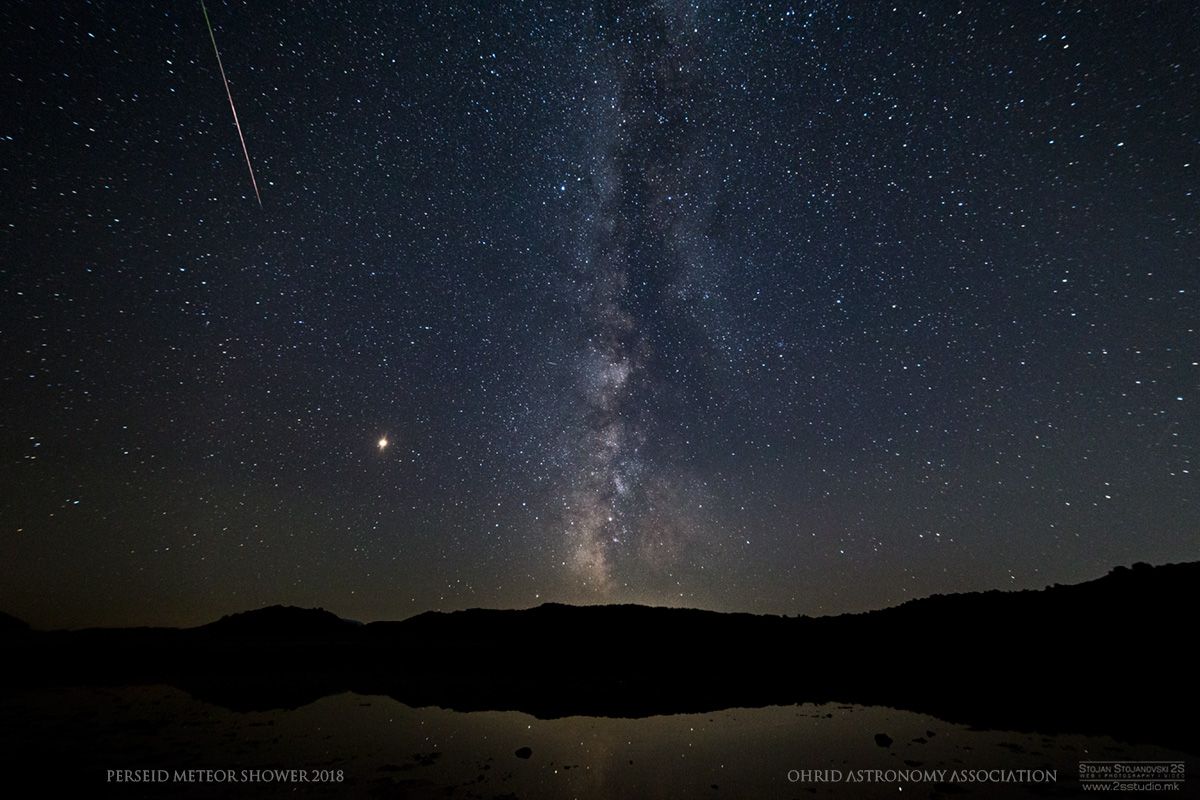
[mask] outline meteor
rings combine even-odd
[[[237,115],[229,85],[223,67],[214,34],[204,1],[199,0],[213,46],[220,73],[226,90],[232,113],[233,119],[235,123],[247,165],[251,182],[260,208],[262,207],[261,197],[254,174],[243,133]]]

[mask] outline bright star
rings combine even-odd
[[[379,450],[382,451],[386,449],[389,443],[389,441],[385,435],[378,440],[377,445]]]

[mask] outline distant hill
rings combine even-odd
[[[26,622],[18,618],[0,611],[0,638],[20,636],[25,636],[31,633],[31,628]]]
[[[631,716],[824,701],[892,706],[986,727],[1058,732],[1101,733],[1198,751],[1196,672],[1180,648],[1200,599],[1200,563],[1116,568],[1098,580],[1034,591],[988,592],[934,596],[867,613],[816,618],[757,615],[631,605],[573,606],[550,603],[529,609],[429,612],[398,622],[354,623],[324,610],[276,606],[232,615],[194,629],[123,629],[32,633],[15,642],[16,681],[45,684],[167,682],[235,710],[295,707],[333,693],[387,694],[411,706],[434,705],[458,710],[516,709],[543,717],[570,715]]]
[[[225,636],[283,637],[318,637],[333,634],[341,634],[359,627],[361,623],[346,620],[322,608],[310,609],[288,606],[275,605],[269,607],[227,615],[216,621],[192,630]]]

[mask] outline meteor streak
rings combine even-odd
[[[239,137],[256,197],[261,209],[262,205],[261,197],[254,174],[243,133],[240,124],[228,82],[223,67],[215,38],[204,0],[199,0],[213,46],[220,73],[226,90],[235,124]]]

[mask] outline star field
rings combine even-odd
[[[191,624],[266,603],[317,605],[360,619],[396,618],[426,610],[564,602],[637,602],[791,614],[860,611],[935,592],[1034,587],[1093,578],[1119,563],[1200,558],[1200,338],[1200,89],[1200,20],[1191,4],[557,3],[212,3],[207,6],[263,200],[258,207],[199,6],[12,3],[0,15],[9,54],[1,71],[8,113],[1,123],[0,372],[0,608],[42,625]]]

